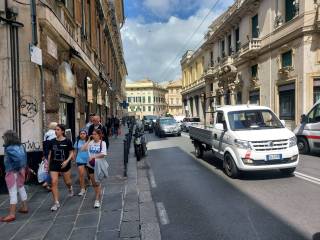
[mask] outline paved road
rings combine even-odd
[[[206,153],[203,160],[197,161],[194,156],[194,149],[188,137],[171,137],[160,139],[152,135],[148,135],[149,139],[148,147],[149,151],[147,160],[151,166],[149,176],[152,188],[152,196],[155,201],[161,223],[161,231],[162,239],[247,239],[275,239],[319,239],[320,225],[320,186],[316,180],[312,181],[307,178],[303,179],[301,176],[283,177],[279,171],[263,172],[244,174],[241,179],[230,179],[223,173],[220,161],[215,161],[211,153]],[[301,156],[301,164],[298,169],[299,173],[314,177],[320,177],[320,159],[315,156]]]

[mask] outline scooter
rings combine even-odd
[[[135,155],[137,159],[137,161],[140,161],[142,157],[146,156],[147,153],[146,138],[145,138],[143,130],[141,130],[138,128],[136,128],[134,135],[134,147]]]

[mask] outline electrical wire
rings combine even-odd
[[[178,52],[175,58],[169,63],[165,69],[161,74],[160,76],[160,80],[163,79],[164,79],[164,81],[168,74],[168,71],[170,71],[170,67],[184,52],[187,46],[196,33],[197,33],[202,25],[208,17],[213,11],[221,0],[216,0],[212,7],[210,9],[207,14],[202,20],[200,24],[199,24],[195,30],[186,41]]]

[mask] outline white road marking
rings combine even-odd
[[[154,175],[152,170],[150,168],[149,172],[150,182],[152,188],[156,188],[157,186]]]
[[[315,177],[313,177],[309,175],[299,172],[295,171],[294,174],[297,177],[310,182],[320,185],[320,179]]]
[[[166,225],[169,224],[169,221],[166,210],[163,203],[161,202],[157,202],[156,204],[160,220],[160,221],[162,225]]]

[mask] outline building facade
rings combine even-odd
[[[287,126],[292,129],[298,124],[301,114],[306,112],[320,96],[320,22],[319,13],[320,1],[274,0],[236,0],[234,4],[211,24],[201,47],[194,52],[189,50],[181,60],[183,79],[183,91],[184,109],[192,115],[197,115],[208,121],[212,117],[211,110],[213,105],[249,103],[265,105],[273,109],[280,118],[286,121]],[[194,111],[197,106],[200,112]]]
[[[123,113],[119,104],[126,100],[124,88],[124,83],[127,72],[124,60],[120,29],[124,23],[123,0],[104,1],[88,0],[68,0],[60,1],[50,0],[44,1],[32,0],[25,4],[19,1],[7,0],[2,0],[0,4],[0,75],[0,113],[3,117],[0,126],[0,135],[9,128],[17,131],[26,148],[29,155],[40,154],[42,149],[42,138],[49,122],[53,121],[65,124],[71,131],[71,136],[75,137],[80,128],[84,127],[90,112],[97,113],[104,120],[107,115]],[[0,138],[0,145],[4,144]],[[1,148],[0,155],[4,154]]]
[[[126,89],[127,101],[129,105],[128,110],[128,114],[136,116],[142,119],[143,116],[148,115],[153,115],[160,116],[165,115],[166,111],[165,93],[166,95],[167,91],[165,88],[153,81],[148,79],[137,81],[133,83],[126,83]]]
[[[182,80],[177,80],[175,81],[170,81],[166,86],[167,92],[165,98],[166,98],[167,108],[167,113],[168,113],[174,116],[180,116],[183,114],[182,105],[182,98],[181,94],[182,86]]]

